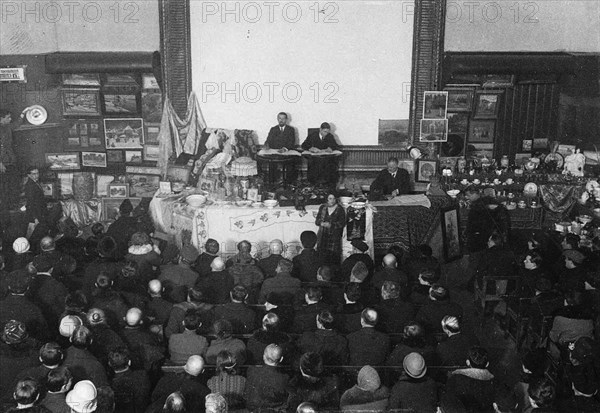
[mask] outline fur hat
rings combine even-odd
[[[184,245],[181,250],[180,255],[182,259],[189,263],[193,263],[198,257],[199,254],[195,247],[194,247],[190,245]]]
[[[17,344],[23,342],[28,336],[25,324],[20,321],[14,320],[10,320],[5,324],[2,335],[2,340],[7,344]]]
[[[368,245],[363,241],[359,239],[354,239],[356,240],[352,240],[351,245],[355,248],[359,250],[364,253],[365,252],[369,249]]]
[[[357,385],[361,390],[370,391],[372,392],[378,389],[381,385],[380,377],[377,371],[372,367],[368,365],[362,367],[358,374]]]
[[[423,377],[426,373],[427,369],[424,358],[418,352],[413,352],[404,357],[403,363],[403,367],[405,371],[410,377],[418,379]]]
[[[106,257],[112,257],[117,249],[117,245],[115,239],[110,236],[104,236],[99,241],[97,246],[97,250],[100,255]]]
[[[119,207],[119,213],[123,215],[127,215],[131,213],[133,210],[133,206],[130,200],[129,199],[125,199],[121,204]]]

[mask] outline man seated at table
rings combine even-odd
[[[399,159],[392,157],[387,160],[387,168],[380,171],[370,187],[370,192],[374,194],[383,195],[389,195],[396,196],[409,193],[410,191],[410,180],[408,172],[404,169],[399,168]]]
[[[274,149],[281,153],[283,153],[295,147],[295,136],[294,129],[287,125],[288,117],[285,112],[281,112],[277,115],[278,125],[272,127],[270,130],[265,143],[265,149]]]
[[[307,170],[308,180],[312,183],[326,183],[330,185],[335,185],[338,178],[338,167],[336,157],[330,156],[310,156],[308,159],[308,172]],[[321,154],[330,154],[334,151],[339,150],[339,146],[334,136],[330,133],[331,127],[329,123],[325,122],[320,125],[320,130],[310,133],[302,144],[302,149],[310,152],[314,155]]]

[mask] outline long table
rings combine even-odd
[[[199,208],[192,208],[176,197],[158,198],[154,197],[150,206],[151,215],[158,230],[173,235],[179,244],[190,243],[202,251],[207,238],[214,238],[221,243],[221,253],[226,257],[237,253],[236,245],[240,240],[247,239],[252,243],[254,252],[262,256],[268,255],[268,243],[273,239],[280,239],[285,243],[286,255],[290,258],[296,255],[302,249],[299,237],[302,231],[307,230],[318,231],[315,221],[318,206],[306,206],[306,212],[297,211],[293,208],[252,208],[230,205],[214,204]],[[448,196],[428,197],[427,206],[405,205],[392,202],[376,202],[373,209],[367,209],[365,240],[369,246],[369,253],[373,256],[382,254],[392,245],[399,245],[404,248],[428,242],[440,222],[440,209],[452,204]],[[344,231],[343,240],[343,257],[352,253],[352,248]]]
[[[214,238],[220,243],[220,254],[225,258],[237,253],[237,243],[242,240],[248,240],[252,245],[253,254],[260,257],[268,256],[269,242],[274,239],[280,239],[284,245],[284,256],[291,259],[301,251],[300,233],[307,230],[318,231],[315,221],[319,206],[307,206],[305,211],[299,211],[292,207],[259,208],[247,207],[239,207],[234,205],[217,203],[197,208],[191,207],[177,198],[153,198],[150,207],[151,215],[157,228],[161,231],[174,235],[178,244],[190,243],[202,252],[207,239]],[[373,212],[367,208],[365,240],[372,256],[374,251],[373,236]],[[352,254],[352,247],[346,236],[346,231],[344,228],[342,247],[344,257]]]

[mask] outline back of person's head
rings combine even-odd
[[[224,396],[219,393],[211,393],[205,396],[205,413],[228,413],[228,405],[227,401]]]
[[[526,373],[527,373],[534,377],[540,377],[544,375],[549,366],[549,361],[548,356],[545,349],[534,349],[525,354],[522,358],[522,366]]]
[[[302,373],[308,376],[314,377],[318,377],[322,374],[324,370],[322,357],[319,353],[313,352],[308,352],[303,354],[300,358],[299,366]]]
[[[218,271],[222,271],[225,269],[226,265],[222,258],[220,257],[215,257],[210,264],[211,270],[216,272]]]
[[[417,247],[417,249],[421,257],[432,257],[433,253],[433,251],[431,247],[429,245],[425,244],[422,244]]]
[[[421,284],[426,285],[431,285],[438,282],[439,280],[439,274],[434,271],[430,269],[425,269],[419,273],[419,280]]]
[[[535,290],[541,292],[539,293],[544,293],[552,291],[552,281],[545,277],[539,277],[535,283]]]
[[[283,349],[278,345],[273,343],[268,345],[265,349],[263,353],[263,360],[265,364],[272,365],[278,365],[282,361],[283,357]]]
[[[296,413],[318,413],[318,409],[316,404],[312,402],[304,402],[297,406]]]
[[[217,355],[216,364],[216,368],[218,372],[225,372],[229,374],[236,374],[237,359],[235,355],[228,350],[221,350]]]
[[[199,314],[193,309],[186,311],[183,322],[185,329],[192,331],[196,331],[200,326],[201,324],[201,320]]]
[[[447,289],[441,285],[439,284],[433,284],[430,288],[429,293],[430,297],[435,300],[438,301],[444,301],[448,299],[449,297],[449,293]]]
[[[362,291],[359,283],[355,283],[351,282],[346,284],[345,289],[345,294],[348,300],[352,302],[357,302],[361,297],[361,291]]]
[[[77,290],[68,294],[65,298],[65,308],[68,309],[80,311],[85,311],[88,306],[88,300],[85,294],[81,290]]]
[[[300,239],[303,247],[309,249],[310,249],[314,248],[318,240],[317,235],[314,231],[303,231],[301,234]]]
[[[381,296],[383,300],[395,299],[400,297],[400,285],[396,282],[388,280],[382,284],[381,291]]]
[[[55,393],[60,391],[72,381],[72,374],[68,367],[61,366],[50,370],[47,374],[45,384],[46,390]]]
[[[568,306],[577,306],[582,304],[583,297],[581,291],[573,290],[569,290],[565,295],[565,300]]]
[[[278,265],[278,271],[284,273],[288,274],[292,272],[293,268],[293,262],[287,259],[280,259]]]
[[[113,283],[112,280],[109,276],[109,275],[103,272],[102,272],[97,276],[95,286],[101,290],[105,290],[110,289]]]
[[[92,234],[97,237],[102,234],[104,233],[104,227],[102,223],[98,222],[92,225],[91,230]]]
[[[98,254],[102,257],[109,258],[113,258],[117,248],[117,244],[113,237],[105,235],[98,242],[97,246],[97,250]]]
[[[17,320],[9,320],[4,326],[1,338],[3,342],[9,345],[17,345],[24,342],[29,336],[25,323]]]
[[[469,349],[468,354],[468,360],[470,367],[475,368],[483,369],[487,367],[489,363],[488,354],[486,350],[482,347],[478,346],[474,346]]]
[[[105,312],[102,309],[98,308],[92,308],[88,311],[87,316],[87,320],[89,325],[93,327],[101,325],[105,325],[107,324],[107,320]]]
[[[567,233],[565,236],[563,243],[567,245],[568,249],[577,249],[581,238],[577,235],[572,233]]]
[[[184,395],[179,391],[175,391],[177,392],[172,393],[167,397],[163,406],[162,413],[182,413],[186,412],[186,403]]]
[[[530,258],[530,261],[536,265],[537,267],[541,267],[543,260],[542,256],[537,252],[536,251],[532,251],[527,254]]]
[[[556,396],[556,391],[554,386],[547,377],[542,377],[537,379],[530,383],[527,392],[530,399],[535,403],[535,407],[540,408],[547,408],[552,407]]]
[[[92,332],[85,326],[81,325],[76,327],[73,332],[70,339],[73,345],[78,348],[87,348],[91,344],[93,337]]]
[[[366,308],[362,311],[361,316],[361,321],[364,325],[373,327],[377,324],[378,318],[378,314],[376,310],[372,308]]]
[[[280,319],[278,315],[274,313],[270,312],[264,315],[262,319],[262,326],[265,331],[277,331],[279,328],[280,323]]]
[[[159,295],[161,294],[163,289],[161,281],[157,279],[153,279],[148,282],[148,290],[149,294],[154,295]]]
[[[411,321],[404,327],[403,334],[404,340],[407,341],[422,340],[425,336],[425,332],[423,327],[420,323],[415,321]]]
[[[321,325],[324,329],[329,330],[333,328],[335,322],[335,318],[332,312],[328,310],[322,310],[317,316],[317,320]]]
[[[248,295],[248,293],[245,287],[241,285],[237,285],[231,290],[230,295],[232,300],[239,302],[244,302]]]
[[[328,282],[332,280],[333,278],[333,272],[331,267],[327,265],[322,265],[317,271],[317,279],[324,282]]]
[[[396,257],[396,261],[399,263],[403,261],[402,260],[404,255],[404,250],[398,245],[391,245],[386,252],[386,254],[392,254]]]
[[[64,355],[63,351],[61,347],[58,343],[54,342],[48,342],[41,347],[39,351],[39,358],[41,363],[47,366],[56,366],[62,363]]]
[[[450,333],[460,333],[461,329],[459,320],[457,317],[453,316],[445,316],[442,320],[441,322],[442,328]]]
[[[501,234],[495,231],[490,235],[488,242],[491,243],[496,246],[500,247],[503,245],[503,241],[502,236]]]
[[[213,327],[213,331],[216,337],[220,339],[223,339],[231,337],[233,333],[233,328],[232,324],[229,320],[225,319],[221,319],[214,322]]]
[[[398,263],[395,255],[390,253],[387,253],[383,258],[382,263],[384,267],[392,268],[396,268],[397,264]]]
[[[119,209],[119,213],[122,215],[128,215],[132,213],[134,208],[130,200],[126,199],[120,204]]]
[[[109,367],[115,371],[120,371],[125,369],[129,367],[131,359],[128,347],[120,346],[116,347],[109,351],[108,356],[108,363]]]
[[[320,288],[311,286],[306,289],[306,298],[311,301],[316,302],[320,302],[322,298],[322,291]]]
[[[200,375],[204,369],[205,362],[202,356],[198,355],[191,355],[188,359],[184,367],[184,371],[188,374],[192,376],[196,377]]]
[[[27,271],[23,269],[19,269],[11,272],[8,276],[8,290],[13,294],[23,294],[29,289],[30,281],[30,277]]]
[[[125,318],[126,325],[129,327],[136,327],[142,324],[143,318],[143,314],[142,312],[139,308],[135,307],[131,307],[127,312]]]
[[[190,302],[197,303],[202,303],[204,300],[204,296],[203,292],[199,289],[195,288],[190,288],[188,291],[188,299]]]
[[[26,378],[17,382],[13,395],[14,400],[19,404],[26,405],[33,404],[39,397],[41,389],[39,383],[35,380],[31,378]]]

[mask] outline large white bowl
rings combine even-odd
[[[277,205],[278,201],[276,200],[264,200],[263,203],[267,208],[273,208]]]
[[[452,189],[454,190],[448,190],[447,193],[451,198],[456,198],[457,196],[460,192],[460,190],[456,189]]]
[[[203,205],[206,201],[207,200],[206,196],[198,194],[194,194],[187,197],[186,200],[187,204],[193,207],[199,207]]]
[[[339,198],[339,199],[342,204],[346,205],[350,204],[353,200],[353,198],[351,197],[343,196]]]

